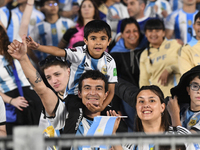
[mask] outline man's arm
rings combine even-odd
[[[26,38],[27,45],[29,49],[36,50],[46,53],[56,56],[63,57],[65,57],[65,50],[63,49],[57,48],[59,47],[51,46],[47,46],[41,45],[37,43],[29,36],[27,37],[29,38]]]
[[[20,37],[23,38],[21,37],[25,34],[26,36],[28,32],[28,28],[32,12],[34,4],[34,0],[28,0],[27,3],[26,7],[23,14],[20,26],[19,33]]]
[[[19,61],[23,70],[25,75],[29,81],[33,88],[36,92],[42,101],[43,104],[48,115],[53,116],[55,115],[54,112],[53,112],[57,103],[58,99],[55,93],[49,88],[45,85],[40,75],[33,66],[30,61],[26,53],[27,51],[27,47],[25,39],[25,35],[22,39],[23,43],[21,43],[15,40],[15,41],[8,46],[8,51],[11,56]]]

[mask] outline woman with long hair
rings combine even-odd
[[[35,92],[34,92],[25,76],[21,67],[18,61],[13,59],[9,54],[7,51],[9,43],[9,39],[5,30],[1,25],[0,28],[0,68],[1,72],[0,77],[0,95],[3,99],[5,103],[6,111],[6,127],[7,133],[8,135],[12,134],[12,130],[13,126],[20,125],[36,125],[39,123],[39,119],[42,107],[42,105],[39,98]],[[18,86],[17,81],[19,81],[19,86],[20,84],[23,94],[24,95],[20,95],[19,92],[20,87]]]
[[[78,46],[83,46],[84,44],[84,40],[83,42],[84,36],[84,26],[89,22],[93,20],[98,20],[100,19],[98,9],[95,2],[92,0],[83,0],[80,6],[80,8],[78,14],[78,18],[76,26],[73,28],[68,29],[61,40],[58,46],[59,48],[63,48],[67,47],[70,48]]]

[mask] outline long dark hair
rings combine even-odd
[[[8,61],[9,65],[13,66],[13,59],[11,55],[7,52],[8,48],[9,43],[10,44],[8,35],[7,34],[4,28],[0,25],[0,50],[2,55],[4,55],[6,60]]]
[[[77,22],[81,27],[84,26],[84,19],[81,13],[81,9],[84,2],[86,1],[90,1],[93,5],[95,10],[93,11],[95,11],[94,14],[93,19],[96,20],[100,20],[99,11],[97,6],[95,2],[93,1],[95,0],[83,0],[80,6],[80,8],[78,12],[78,17],[79,15]]]
[[[149,85],[151,86],[143,86],[141,87],[136,95],[135,100],[135,107],[137,102],[137,97],[140,92],[144,90],[149,90],[154,93],[159,97],[161,104],[165,103],[164,99],[164,95],[160,88],[158,86],[154,85]],[[169,120],[169,115],[166,108],[165,109],[162,114],[161,121],[161,127],[165,130],[163,131],[168,131],[170,125]],[[135,122],[135,128],[136,132],[144,132],[142,122],[140,118],[139,118],[137,114]]]

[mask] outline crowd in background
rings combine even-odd
[[[52,123],[56,129],[57,135],[61,133],[82,133],[76,125],[84,124],[84,118],[88,123],[88,116],[92,118],[91,111],[103,115],[128,116],[128,119],[121,119],[119,127],[119,132],[136,132],[141,131],[146,133],[163,132],[167,134],[175,130],[184,134],[195,133],[200,130],[200,67],[200,50],[199,46],[200,34],[200,0],[194,0],[72,0],[1,0],[0,5],[0,85],[1,108],[5,102],[5,108],[0,109],[5,113],[0,113],[0,132],[1,136],[12,135],[13,126],[24,125],[38,125],[44,129]],[[93,79],[95,74],[107,84],[107,93],[100,107],[94,102],[90,104],[84,102],[82,87],[83,81],[89,77]],[[27,55],[31,65],[24,67],[21,54],[15,55],[13,51],[18,50],[23,51],[23,48],[27,50]],[[23,69],[30,68],[32,64],[36,70],[32,69],[37,79],[35,83],[45,82],[38,87],[32,82],[31,75]],[[105,75],[108,81],[96,73],[86,73],[85,79],[81,75],[91,69],[99,71]],[[137,149],[141,146],[129,145],[114,147],[114,149]],[[50,89],[53,93],[46,91],[50,95],[57,100],[46,102],[51,97],[43,93],[42,87]],[[49,119],[52,115],[56,118],[53,122]],[[87,111],[79,111],[87,107]],[[152,119],[154,122],[145,122]],[[114,111],[110,111],[109,105]],[[177,127],[174,130],[169,127]],[[89,83],[94,84],[89,79]],[[58,130],[63,128],[63,132]],[[198,149],[198,144],[194,147]],[[27,45],[23,44],[25,40]]]

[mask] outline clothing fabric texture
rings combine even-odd
[[[36,42],[42,44],[40,45],[58,46],[59,41],[61,40],[64,34],[69,28],[74,26],[75,25],[73,21],[71,19],[60,17],[54,24],[49,23],[45,20],[37,24],[36,25],[32,30],[30,33],[30,35],[33,39]],[[46,53],[41,52],[37,51],[34,51],[37,57],[40,61],[46,58],[48,54]]]
[[[183,74],[192,68],[198,65],[200,65],[200,50],[199,52],[200,41],[199,41],[194,37],[192,37],[191,41],[187,43],[187,44],[183,46],[179,54],[178,60],[179,66],[179,67],[181,74]]]
[[[171,8],[169,2],[165,0],[158,0],[154,1],[147,1],[147,2],[144,12],[145,16],[152,17],[150,18],[160,17],[158,18],[163,19],[162,11],[165,10],[166,10],[168,15],[171,14],[172,10],[171,12]],[[157,11],[155,11],[155,8],[153,7],[157,6]]]
[[[33,10],[31,16],[29,25],[28,30],[28,35],[32,29],[33,29],[35,25],[45,19],[45,18],[44,14],[40,11],[36,10],[38,9],[33,8]],[[19,8],[19,7],[14,8],[16,9],[12,9],[12,12],[16,13],[18,15],[20,22],[21,22],[23,14],[24,13],[20,11]]]
[[[17,14],[13,12],[10,12],[8,8],[5,6],[3,7],[1,7],[0,10],[0,20],[4,26],[6,28],[7,28],[7,34],[9,38],[10,43],[11,42],[15,39],[19,40],[20,41],[21,41],[21,37],[19,35],[20,22],[19,18]],[[10,15],[11,15],[11,18],[9,26],[8,25]],[[8,28],[6,27],[8,26]]]
[[[173,12],[169,15],[168,16],[165,21],[165,28],[168,29],[173,30],[174,32],[174,38],[177,39],[181,39],[183,42],[185,44],[191,40],[193,36],[197,35],[196,34],[193,28],[194,20],[194,18],[198,11],[197,10],[193,13],[188,13],[183,10],[184,9],[180,9]]]
[[[63,36],[62,41],[68,45],[68,48],[71,48],[79,46],[83,46],[85,45],[84,40],[84,27],[82,27],[77,24],[75,27],[76,28],[71,28],[67,30]]]
[[[64,56],[67,56],[62,58],[66,60],[68,60],[71,64],[71,68],[70,66],[71,71],[70,72],[70,76],[68,84],[64,97],[67,95],[65,94],[70,94],[77,95],[78,93],[78,83],[79,79],[83,73],[87,70],[98,70],[104,74],[108,79],[108,83],[116,83],[117,81],[117,76],[116,65],[114,60],[107,52],[103,52],[101,58],[97,59],[92,58],[87,49],[86,45],[82,46],[84,47],[78,47],[69,49],[65,49],[66,55]]]
[[[179,0],[169,0],[169,3],[171,7],[172,12],[173,11],[175,11],[182,8],[183,6],[183,2]]]
[[[147,85],[157,85],[160,87],[163,92],[165,97],[171,95],[170,93],[170,89],[175,86],[176,86],[179,81],[180,77],[181,77],[178,65],[178,52],[181,47],[181,45],[175,40],[168,40],[164,39],[164,40],[158,49],[151,46],[151,43],[149,46],[149,50],[150,54],[148,56],[148,50],[143,51],[140,58],[140,69],[139,86],[141,87]],[[167,70],[169,74],[168,79],[167,85],[165,86],[161,85],[160,82],[158,84],[158,79],[165,69]],[[151,59],[152,65],[150,62]]]
[[[136,145],[130,144],[126,144],[121,146],[123,147],[122,148],[125,150],[150,150],[154,149],[154,145],[152,144],[148,144]],[[182,135],[191,134],[191,132],[185,128],[180,126],[175,127],[171,127],[170,125],[168,132],[167,130],[164,134],[168,135],[171,134],[175,134]],[[196,149],[194,144],[189,144],[185,143],[186,150],[194,150]]]
[[[145,48],[147,41],[143,38],[143,40],[141,40],[139,46],[134,49],[128,49],[125,47],[124,40],[125,39],[121,38],[112,49],[110,52],[111,55],[114,59],[116,63],[118,77],[119,77],[133,84],[137,87],[139,87],[139,62],[140,56],[142,52]],[[113,107],[121,111],[123,115],[127,115],[128,117],[128,119],[126,119],[126,122],[129,128],[129,132],[133,132],[133,126],[135,118],[135,109],[133,108],[124,101],[120,99],[116,96],[113,97],[112,103]]]

